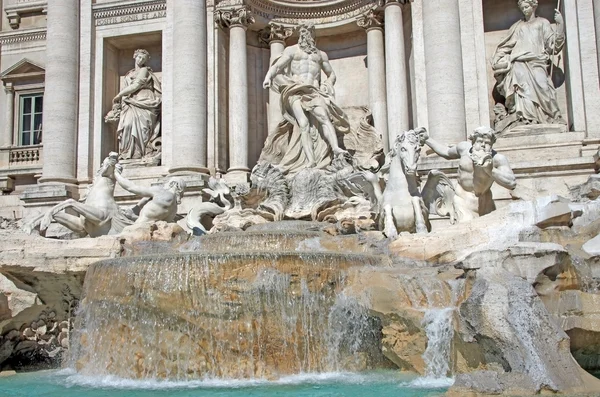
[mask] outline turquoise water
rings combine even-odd
[[[160,397],[234,397],[283,396],[306,397],[365,397],[369,396],[384,397],[440,397],[447,389],[450,380],[427,380],[410,378],[395,372],[381,372],[365,374],[342,373],[297,375],[270,382],[264,381],[212,380],[188,382],[136,381],[120,379],[112,377],[85,377],[66,370],[19,374],[0,379],[0,397]]]

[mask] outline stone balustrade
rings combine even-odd
[[[0,168],[11,168],[27,166],[42,167],[43,151],[43,145],[38,145],[15,147],[10,147],[0,148]]]

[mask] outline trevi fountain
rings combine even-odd
[[[593,0],[304,0],[109,0],[4,0],[0,34],[2,133],[0,172],[0,396],[369,396],[600,395],[600,318],[600,6]]]

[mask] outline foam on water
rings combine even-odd
[[[434,378],[436,377],[420,377],[409,382],[405,382],[401,383],[401,387],[422,388],[429,389],[446,388],[452,386],[454,383],[454,378],[446,377]]]
[[[196,389],[220,388],[225,389],[230,389],[267,386],[296,385],[363,384],[391,381],[395,381],[396,377],[388,373],[377,374],[373,373],[331,372],[327,373],[307,373],[285,376],[275,380],[257,379],[223,379],[209,378],[200,380],[184,381],[170,381],[154,379],[146,379],[140,380],[120,378],[112,375],[98,376],[81,375],[70,369],[60,371],[55,374],[64,376],[62,383],[68,388],[76,386],[97,389],[140,390]],[[418,383],[413,386],[411,382],[400,382],[405,387],[431,388],[446,387],[445,385],[436,386],[435,381],[430,385]]]

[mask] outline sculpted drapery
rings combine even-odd
[[[125,86],[113,101],[120,110],[117,131],[119,146],[119,159],[140,159],[145,157],[158,155],[160,147],[154,145],[160,134],[160,117],[162,98],[161,82],[146,63],[150,56],[146,50],[136,50],[134,57],[137,66],[125,75]]]
[[[346,115],[334,102],[334,86],[336,78],[326,53],[317,49],[314,40],[314,25],[301,25],[299,29],[299,43],[286,49],[278,58],[274,59],[263,83],[264,88],[271,88],[281,95],[281,108],[283,119],[275,131],[271,131],[265,143],[259,162],[267,162],[275,166],[285,175],[291,176],[305,168],[324,168],[331,164],[333,157],[348,153],[338,145],[338,136],[350,132],[350,125]],[[321,71],[328,77],[321,83]]]
[[[562,50],[565,40],[563,20],[558,10],[555,16],[557,27],[553,28],[549,21],[535,15],[537,0],[520,0],[519,5],[526,18],[519,21],[510,28],[508,36],[499,43],[492,60],[492,66],[497,83],[497,91],[506,98],[505,104],[509,117],[523,124],[542,124],[565,123],[561,115],[558,104],[556,90],[549,74],[550,56],[558,53]]]
[[[303,148],[301,131],[299,127],[293,128],[296,123],[292,107],[296,100],[300,102],[303,110],[309,115],[309,132],[314,158],[314,167],[323,168],[329,165],[332,159],[332,151],[326,140],[323,138],[319,123],[311,113],[316,106],[327,110],[330,120],[338,133],[346,133],[350,130],[349,122],[343,111],[334,103],[332,95],[311,85],[296,83],[292,79],[283,77],[278,80],[278,84],[276,88],[281,95],[281,105],[284,121],[280,123],[276,131],[269,135],[262,153],[261,159],[277,165],[283,173],[292,175],[307,166],[309,160]]]

